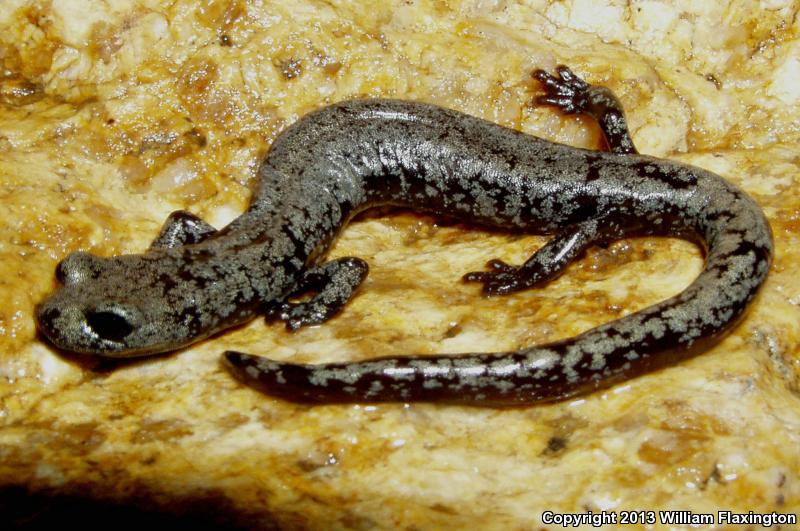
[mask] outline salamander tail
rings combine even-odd
[[[567,343],[556,343],[547,348],[532,348],[514,352],[428,356],[415,355],[386,357],[351,363],[303,364],[283,363],[266,358],[233,351],[224,352],[223,362],[236,378],[246,385],[272,396],[299,403],[320,404],[371,402],[404,402],[419,401],[453,403],[487,406],[510,406],[561,399],[588,388],[596,388],[598,383],[590,378],[582,387],[566,381],[569,374],[561,363],[562,354],[558,351]]]

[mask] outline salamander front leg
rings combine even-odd
[[[170,214],[166,220],[159,234],[150,245],[150,249],[163,248],[171,248],[200,242],[217,232],[216,229],[195,215],[183,210],[178,210]]]
[[[535,253],[521,266],[512,266],[498,259],[491,260],[487,264],[489,271],[467,273],[462,277],[465,282],[483,282],[483,293],[490,296],[506,294],[542,285],[563,273],[567,266],[587,248],[592,244],[606,240],[616,227],[600,226],[600,220],[593,219],[569,227],[556,235]]]
[[[321,324],[336,315],[352,297],[355,291],[368,274],[368,264],[363,260],[353,257],[346,257],[327,262],[308,270],[300,281],[295,291],[289,297],[295,297],[310,292],[318,292],[306,302],[293,303],[288,301],[268,306],[266,310],[268,320],[281,320],[286,322],[287,329],[293,331],[304,326]]]
[[[623,109],[620,103],[611,90],[605,87],[590,85],[577,76],[567,66],[561,65],[556,68],[557,77],[552,75],[543,70],[536,70],[532,75],[538,80],[544,84],[545,94],[536,99],[538,104],[558,106],[565,114],[584,114],[590,116],[596,120],[600,126],[610,151],[621,154],[629,154],[638,153],[630,136]]]

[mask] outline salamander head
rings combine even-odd
[[[209,335],[213,326],[197,308],[196,294],[199,290],[193,282],[178,279],[177,260],[170,260],[171,256],[127,255],[110,258],[101,258],[81,251],[70,255],[57,266],[56,275],[62,286],[35,309],[38,329],[58,348],[68,351],[113,357],[133,357],[174,350]]]

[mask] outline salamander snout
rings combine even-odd
[[[109,304],[83,306],[56,298],[47,300],[36,308],[36,319],[39,330],[57,347],[64,350],[86,353],[95,353],[99,351],[119,351],[128,348],[126,339],[129,339],[138,326],[140,319],[135,309]]]

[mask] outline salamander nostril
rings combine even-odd
[[[59,309],[55,308],[47,308],[45,309],[41,309],[37,311],[38,320],[41,324],[45,325],[52,329],[54,321],[60,317],[61,313]]]
[[[86,314],[86,321],[89,327],[101,338],[111,341],[121,341],[133,331],[133,327],[126,318],[119,314],[111,311],[98,311],[96,312],[90,312]]]
[[[64,265],[64,261],[62,261],[57,264],[56,268],[55,273],[57,279],[62,285],[66,285],[67,273],[66,269]]]

